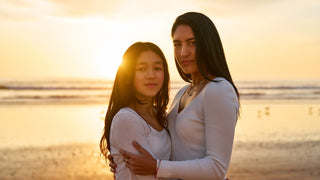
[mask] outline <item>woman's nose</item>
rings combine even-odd
[[[187,45],[182,45],[180,55],[183,57],[188,55],[189,53],[189,51],[187,47],[185,46]]]

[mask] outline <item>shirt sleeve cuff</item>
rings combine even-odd
[[[159,166],[157,174],[157,178],[169,178],[171,177],[171,173],[172,169],[171,166],[170,161],[166,160],[162,160]],[[157,168],[158,166],[158,159],[157,161]]]

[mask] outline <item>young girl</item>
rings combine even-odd
[[[122,149],[132,153],[139,153],[132,145],[133,139],[137,142],[156,159],[169,159],[171,151],[171,143],[169,135],[166,129],[167,124],[166,113],[166,109],[169,97],[168,92],[169,76],[167,63],[165,57],[159,47],[152,43],[148,42],[137,42],[130,46],[123,55],[122,63],[117,72],[108,108],[105,119],[104,133],[100,142],[100,149],[105,158],[109,150],[118,167],[114,177],[118,180],[143,179],[155,179],[154,175],[139,176],[132,173],[123,160],[123,156],[118,151]]]

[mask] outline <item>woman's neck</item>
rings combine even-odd
[[[204,81],[206,80],[200,72],[196,72],[198,73],[193,73],[191,74],[192,82],[192,86],[196,86],[200,84]]]
[[[191,74],[192,82],[192,86],[196,86],[202,84],[204,84],[202,83],[209,81],[199,72]],[[217,76],[210,75],[206,76],[210,79],[213,79]]]

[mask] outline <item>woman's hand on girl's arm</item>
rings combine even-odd
[[[120,152],[124,157],[124,161],[126,162],[126,166],[135,174],[138,175],[145,175],[156,174],[157,162],[157,160],[153,158],[153,156],[135,141],[132,142],[133,146],[142,154],[135,154],[128,152],[124,150],[120,150]]]
[[[113,158],[114,157],[110,154],[107,156],[110,169],[110,170],[112,173],[116,173],[116,170],[117,166],[114,161]]]

